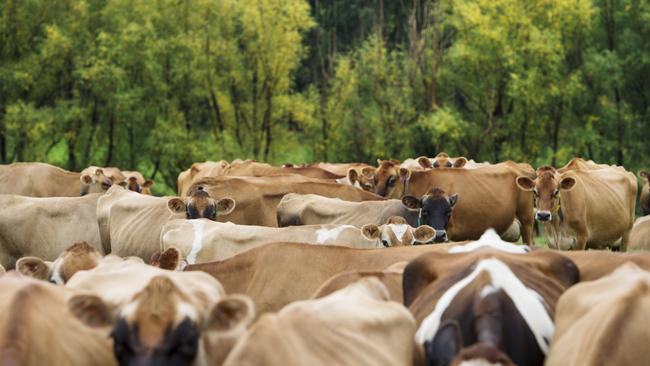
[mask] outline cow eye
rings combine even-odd
[[[555,189],[553,193],[553,196],[557,196],[559,193],[559,189]]]
[[[450,210],[446,212],[446,214],[449,218],[451,216],[452,212],[451,210]]]
[[[539,194],[537,189],[535,188],[534,187],[533,192],[534,196],[538,196]]]
[[[385,247],[389,247],[389,243],[388,240],[384,239],[382,239],[382,245]]]
[[[364,186],[366,189],[371,189],[372,187],[373,186],[369,183],[365,183]]]
[[[396,179],[395,176],[391,176],[388,181],[388,185],[392,185],[391,186],[395,184]]]

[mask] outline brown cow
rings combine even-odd
[[[261,177],[277,175],[296,174],[315,179],[334,180],[342,178],[346,175],[335,174],[323,169],[316,167],[276,167],[268,164],[255,162],[256,161],[248,161],[237,164],[231,164],[225,173],[231,176],[246,176]]]
[[[408,310],[398,303],[390,301],[386,288],[374,278],[367,278],[322,298],[295,302],[286,306],[276,314],[267,314],[257,321],[235,346],[224,365],[299,365],[322,366],[338,365],[342,366],[371,365],[408,365],[412,364],[415,347],[413,336],[415,329],[414,321]]]
[[[70,172],[45,163],[14,163],[7,165],[0,165],[0,194],[12,194],[35,197],[73,197],[93,193],[104,193],[112,184],[120,182],[111,180],[102,169],[95,167],[85,168],[83,173]]]
[[[424,171],[412,171],[402,168],[391,161],[382,161],[375,173],[376,193],[389,198],[400,198],[406,195],[422,197],[434,187],[450,194],[459,194],[458,202],[454,208],[454,235],[450,235],[450,240],[466,240],[477,239],[489,228],[495,228],[499,234],[507,233],[517,219],[521,227],[521,236],[525,243],[532,244],[533,210],[532,192],[522,192],[515,183],[515,179],[520,176],[534,177],[534,171],[530,165],[506,162],[474,169],[436,169]]]
[[[223,261],[186,266],[185,271],[204,271],[219,279],[227,292],[245,294],[251,297],[255,303],[257,314],[277,311],[288,303],[309,298],[326,281],[334,275],[351,270],[366,271],[382,270],[392,264],[409,260],[425,252],[439,250],[446,250],[451,246],[446,244],[411,246],[380,249],[357,249],[334,246],[322,246],[293,243],[271,243],[239,254]]]
[[[642,365],[648,363],[647,346],[650,342],[650,330],[648,326],[648,310],[650,306],[650,272],[642,270],[633,264],[626,264],[611,274],[596,281],[581,283],[567,290],[560,298],[556,308],[555,319],[556,329],[546,362],[548,366],[583,365]]]
[[[224,220],[231,221],[236,224],[278,227],[276,210],[280,201],[285,194],[292,193],[306,194],[311,193],[323,196],[339,198],[350,201],[383,200],[383,198],[372,193],[357,189],[351,186],[338,184],[297,175],[286,175],[284,176],[256,177],[233,177],[229,176],[202,178],[194,182],[189,191],[204,187],[211,197],[232,197],[237,203],[237,207],[230,215],[224,216]]]
[[[544,222],[545,232],[551,248],[584,250],[588,247],[598,249],[605,247],[626,250],[630,231],[633,226],[637,185],[633,174],[626,171],[621,167],[604,167],[593,169],[576,168],[566,170],[563,174],[548,166],[538,168],[538,177],[534,180],[527,176],[520,176],[515,180],[521,191],[534,192],[536,210],[535,219]],[[620,244],[614,243],[620,239]]]
[[[625,253],[605,251],[597,251],[592,250],[588,251],[570,251],[562,252],[563,255],[569,258],[578,266],[580,273],[581,281],[592,281],[598,279],[611,273],[617,268],[627,262],[631,262],[644,269],[650,271],[650,253],[641,252],[631,253]]]
[[[462,349],[470,346],[483,347],[511,363],[522,365],[542,365],[554,330],[553,315],[556,302],[564,291],[579,280],[579,270],[572,261],[558,253],[549,251],[535,251],[525,254],[513,254],[488,249],[456,254],[438,252],[426,253],[412,261],[404,270],[403,279],[404,303],[414,315],[418,324],[416,339],[425,348],[427,364],[448,364],[454,360]],[[467,354],[463,353],[462,357],[469,362]],[[473,352],[476,358],[480,352]]]
[[[220,176],[225,174],[225,172],[230,165],[227,161],[223,160],[218,162],[210,161],[199,163],[195,163],[188,169],[178,174],[177,185],[178,195],[182,197],[186,196],[189,192],[189,188],[194,180],[206,177],[215,176]]]
[[[645,216],[639,218],[636,220],[630,233],[629,248],[633,250],[650,250],[650,216]]]
[[[110,329],[104,327],[102,323],[82,316],[76,316],[83,312],[88,303],[79,300],[91,298],[86,295],[24,276],[15,272],[0,277],[0,351],[0,365],[22,365],[29,366],[52,365],[116,365],[109,336]]]
[[[154,181],[150,179],[145,180],[143,176],[140,172],[136,171],[122,171],[122,174],[126,177],[127,187],[129,190],[146,195],[152,195],[151,187],[154,185]]]
[[[353,169],[360,173],[366,169],[371,169],[369,171],[373,171],[374,167],[364,163],[327,163],[321,162],[319,163],[315,163],[302,165],[302,167],[315,167],[326,170],[336,175],[344,176],[348,173],[350,169]]]
[[[32,256],[20,258],[16,263],[16,270],[21,273],[31,277],[48,281],[58,284],[64,284],[77,272],[81,270],[87,270],[96,267],[101,260],[102,256],[99,251],[84,241],[80,241],[73,244],[64,250],[55,261],[51,262]]]
[[[642,180],[642,186],[639,198],[639,201],[642,209],[643,215],[650,215],[650,185],[647,171],[642,171],[637,174]]]
[[[138,259],[121,260],[112,256],[113,260],[100,262],[98,266],[90,270],[77,272],[66,284],[66,288],[92,293],[82,303],[87,304],[79,313],[102,321],[113,328],[111,335],[114,342],[114,352],[119,364],[179,364],[183,365],[200,364],[210,365],[221,364],[232,346],[252,320],[254,311],[250,299],[240,295],[227,295],[218,281],[205,273],[168,271],[144,264]]]

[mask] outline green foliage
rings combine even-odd
[[[227,0],[144,1],[114,0],[7,0],[0,3],[0,163],[27,160],[47,161],[77,171],[90,164],[136,169],[157,180],[157,193],[173,193],[177,174],[195,161],[250,158],[277,163],[321,160],[374,162],[377,157],[403,159],[442,151],[492,161],[508,159],[558,165],[577,155],[603,162],[624,164],[633,171],[643,167],[650,148],[645,139],[650,114],[650,4],[632,0],[419,0],[407,3],[383,1]]]

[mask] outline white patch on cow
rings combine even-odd
[[[544,306],[541,296],[535,291],[526,287],[509,268],[506,264],[495,258],[490,258],[479,261],[474,269],[469,275],[453,285],[441,296],[432,312],[422,322],[415,336],[417,341],[422,344],[433,338],[439,327],[442,315],[452,302],[459,292],[474,280],[483,271],[488,272],[491,278],[491,283],[494,288],[503,290],[510,298],[533,334],[541,350],[546,354],[548,350],[547,340],[551,339],[554,332],[554,325]]]
[[[500,363],[492,363],[485,359],[481,358],[477,359],[467,360],[460,363],[459,366],[502,366],[502,364]]]
[[[193,239],[191,250],[187,257],[187,264],[193,264],[196,262],[196,258],[198,254],[202,248],[203,236],[203,232],[205,224],[205,220],[199,219],[197,220],[187,220],[192,224],[193,228],[194,236],[194,241]]]
[[[494,229],[488,229],[480,238],[479,240],[463,245],[454,246],[447,251],[450,253],[462,253],[471,252],[483,248],[490,248],[501,251],[510,253],[523,254],[529,252],[530,248],[524,245],[519,245],[503,241],[499,236]]]
[[[486,297],[498,291],[499,290],[495,287],[491,285],[487,285],[481,290],[480,295],[480,297],[481,299]]]
[[[184,302],[179,302],[177,308],[177,321],[181,321],[186,317],[187,317],[192,320],[196,321],[198,317],[198,313],[196,308],[188,303]]]
[[[388,227],[392,230],[396,237],[398,241],[402,242],[403,241],[403,237],[407,231],[409,226],[405,224],[389,224]]]
[[[138,301],[134,301],[124,306],[120,312],[122,316],[123,317],[128,319],[129,318],[134,314],[137,309],[139,303]]]
[[[64,285],[64,281],[60,273],[60,265],[57,263],[56,263],[53,269],[51,277],[51,281],[59,285]]]
[[[317,237],[316,242],[319,244],[324,244],[331,240],[336,240],[342,232],[346,229],[350,228],[354,228],[354,226],[348,225],[342,225],[333,229],[323,228],[316,230]]]

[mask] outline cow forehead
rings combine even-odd
[[[387,224],[385,225],[384,226],[385,230],[383,231],[386,231],[386,229],[392,233],[395,237],[397,241],[402,242],[410,236],[406,234],[411,234],[409,228],[410,228],[409,225],[405,224]]]

